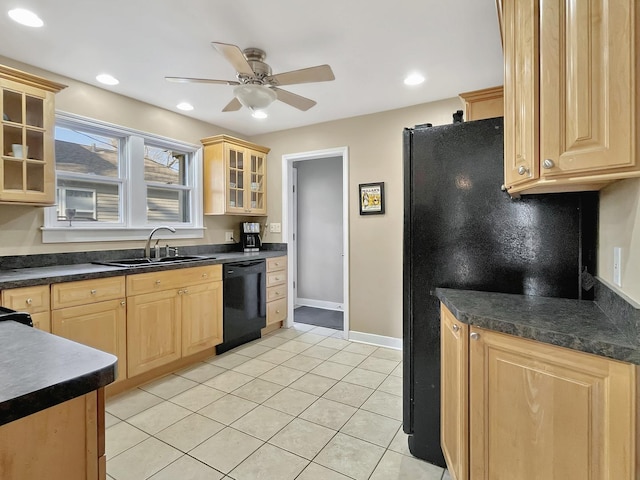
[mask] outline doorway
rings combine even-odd
[[[282,235],[284,240],[288,245],[288,289],[291,293],[288,297],[288,314],[285,326],[291,327],[294,321],[297,298],[301,298],[308,318],[334,316],[339,312],[343,319],[343,338],[347,339],[349,330],[349,304],[348,287],[349,283],[348,228],[348,147],[283,155],[283,208]],[[343,284],[338,286],[342,293],[340,301],[317,301],[299,296],[298,264],[309,264],[309,243],[299,252],[297,235],[298,203],[297,196],[300,192],[296,189],[298,166],[303,175],[305,171],[320,171],[331,162],[336,162],[341,171],[342,184],[337,193],[342,195],[341,210],[341,245],[334,245],[329,254],[338,257],[330,259],[341,268],[340,277]],[[314,199],[314,206],[317,201],[322,205],[322,196],[308,191],[314,176],[308,174],[303,183],[308,203],[310,194]],[[335,294],[335,285],[330,285],[333,289],[333,299],[338,298]],[[323,288],[322,282],[316,282],[316,288]],[[324,279],[326,288],[328,282],[337,283],[334,281]],[[301,280],[312,278],[307,273]],[[311,167],[310,161],[314,161],[313,167],[322,167],[319,169]],[[299,258],[300,253],[306,256]]]

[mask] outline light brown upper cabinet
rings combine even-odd
[[[459,96],[465,103],[465,120],[470,121],[504,116],[504,105],[503,86],[498,86],[470,92],[460,93]]]
[[[638,159],[639,118],[640,108],[638,80],[640,65],[639,44],[640,6],[636,0],[587,0],[578,2],[557,0],[546,1],[514,0],[502,4],[502,23],[504,30],[505,83],[505,184],[510,194],[597,190],[617,179],[640,176],[640,163]]]
[[[11,203],[41,205],[52,205],[55,201],[54,116],[55,111],[54,95],[66,86],[12,68],[0,65],[0,109],[2,113],[2,128],[0,132],[0,203]]]
[[[266,158],[270,149],[239,139],[225,135],[219,135],[200,140],[204,147],[204,214],[209,215],[231,214],[242,215],[266,215],[267,210],[266,205]]]

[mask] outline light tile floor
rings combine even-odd
[[[410,455],[402,428],[402,356],[398,351],[345,341],[336,330],[296,323],[292,329],[281,329],[265,337],[170,375],[109,400],[106,407],[106,446],[108,479],[117,480],[256,480],[401,480],[448,480],[447,472]]]

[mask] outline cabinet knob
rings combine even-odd
[[[474,332],[470,334],[470,338],[473,340],[477,340],[476,341],[480,339],[480,335],[478,333]]]
[[[207,278],[208,276],[208,274],[207,273],[203,273],[202,276],[202,278]]]
[[[530,170],[523,166],[520,166],[518,169],[518,174],[520,175],[524,175],[529,172],[529,171]]]
[[[545,159],[543,162],[543,168],[548,169],[550,169],[554,167],[555,166],[555,162],[551,159]]]
[[[93,289],[90,291],[91,295],[95,295],[97,292],[97,290]]]
[[[125,306],[126,304],[126,302],[125,301],[121,301],[120,304],[121,306]]]
[[[27,306],[28,305],[32,305],[33,301],[32,298],[30,298],[26,299]]]
[[[452,330],[455,332],[458,332],[460,328],[457,324],[455,324],[452,326]]]
[[[156,285],[160,285],[161,281],[160,280],[156,280],[155,283]]]
[[[184,293],[183,290],[178,290],[178,295],[182,295]]]
[[[183,292],[184,294],[188,294],[188,289],[184,289]]]
[[[280,310],[276,310],[276,313],[279,314],[280,312]]]
[[[275,291],[276,296],[277,295],[280,295],[280,292],[279,291]]]

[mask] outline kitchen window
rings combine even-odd
[[[177,230],[173,238],[203,238],[201,187],[201,150],[198,146],[70,114],[58,112],[56,116],[55,141],[57,188],[56,206],[46,209],[42,243],[145,239],[151,228],[160,225],[171,225]]]

